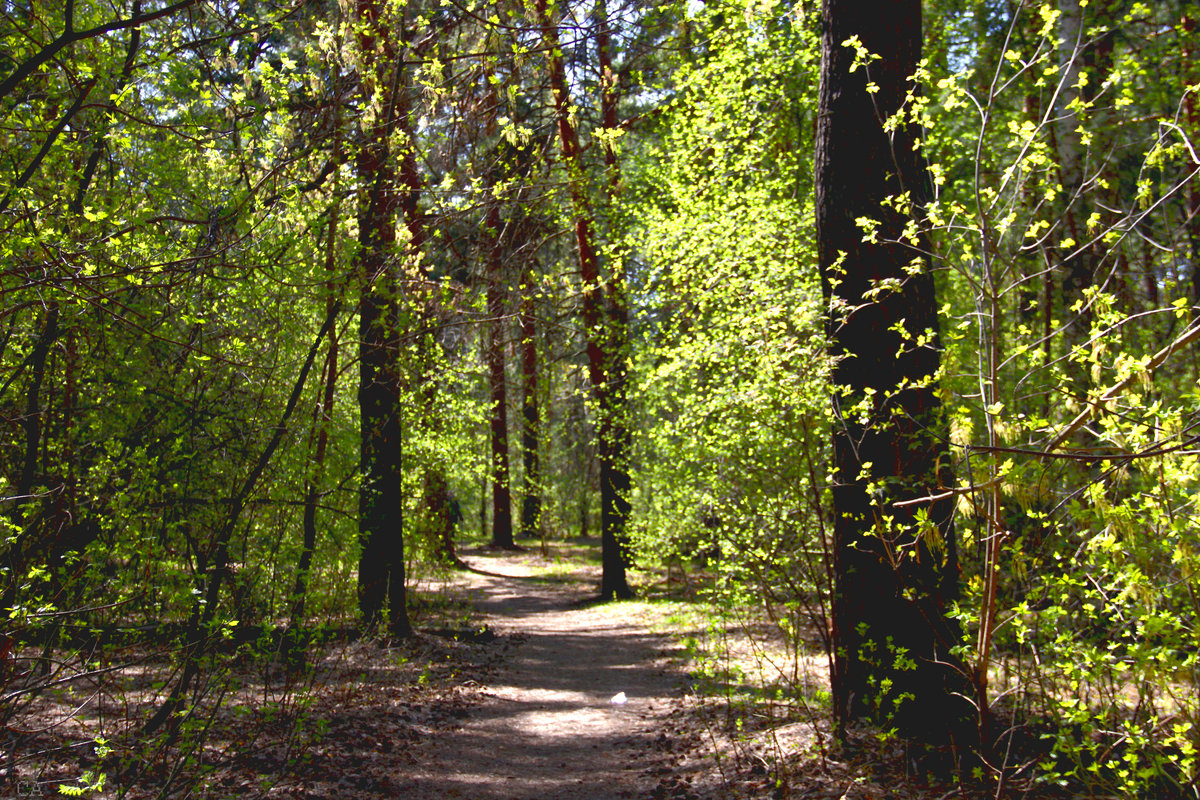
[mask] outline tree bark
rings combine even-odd
[[[961,640],[959,630],[945,618],[948,603],[956,596],[957,566],[951,499],[923,505],[929,517],[894,502],[929,496],[951,481],[946,426],[941,415],[935,385],[940,359],[935,289],[923,237],[906,236],[905,228],[918,214],[928,186],[924,165],[914,147],[916,127],[902,124],[888,134],[882,123],[902,105],[921,54],[921,1],[825,0],[816,171],[818,248],[824,291],[829,302],[828,337],[834,368],[834,486],[833,700],[836,725],[843,734],[851,721],[865,719],[896,727],[903,735],[933,745],[963,746],[973,728],[970,705],[955,693],[969,693],[968,676],[948,651]],[[856,51],[844,43],[855,36],[877,60],[851,71]],[[865,242],[860,218],[878,221],[874,236]],[[909,192],[908,202],[885,206],[885,199]]]
[[[631,487],[628,459],[632,442],[627,415],[628,370],[626,364],[628,341],[628,317],[624,277],[617,264],[609,268],[612,273],[601,298],[604,323],[598,335],[602,341],[606,379],[599,397],[602,531],[603,597],[632,597],[632,592],[626,583],[625,572],[629,560],[625,530],[631,511],[630,493]],[[604,129],[614,132],[618,130],[616,77],[612,62],[612,48],[606,2],[599,0],[595,6],[597,55],[601,84],[601,118]],[[604,149],[607,199],[611,206],[619,186],[619,165],[611,138],[604,138]]]
[[[539,446],[541,426],[538,398],[539,385],[538,368],[537,326],[532,294],[531,277],[527,273],[524,287],[520,320],[522,378],[523,382],[522,415],[523,494],[520,532],[523,537],[541,537],[541,479]]]
[[[593,213],[583,181],[584,168],[576,129],[572,121],[570,98],[559,40],[546,0],[538,0],[537,13],[548,52],[550,79],[562,155],[567,171],[573,209],[575,236],[583,290],[582,302],[589,376],[598,411],[599,454],[601,478],[602,576],[601,593],[602,599],[629,598],[634,594],[627,581],[628,556],[626,550],[625,524],[630,508],[628,497],[630,482],[626,461],[629,437],[624,411],[626,385],[624,364],[625,314],[623,301],[606,307],[606,285],[601,279],[600,260],[593,236]],[[602,90],[602,106],[612,101],[609,87]],[[606,119],[616,111],[614,107],[602,109]],[[600,48],[602,62],[606,57],[607,45]]]
[[[488,279],[487,302],[489,321],[488,330],[489,342],[487,347],[491,405],[490,425],[492,457],[491,464],[491,478],[493,507],[491,546],[507,549],[514,549],[510,477],[510,458],[508,442],[507,389],[504,334],[505,328],[505,297],[503,281],[502,221],[497,200],[491,199],[486,224],[491,241],[488,262]]]
[[[413,633],[406,609],[403,530],[402,441],[395,263],[396,259],[395,217],[401,206],[390,144],[401,123],[396,102],[402,86],[400,54],[392,41],[390,21],[383,18],[384,4],[375,0],[359,0],[360,48],[367,63],[360,78],[368,107],[374,94],[380,97],[378,116],[369,124],[357,158],[358,177],[367,190],[360,196],[358,273],[362,282],[359,309],[360,368],[359,372],[360,446],[359,542],[358,598],[362,623],[367,630],[382,623],[385,602],[388,609],[389,633],[403,638]]]

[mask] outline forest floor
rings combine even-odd
[[[696,649],[684,646],[708,626],[704,616],[678,615],[679,604],[645,602],[597,603],[599,567],[595,560],[580,560],[595,544],[557,548],[557,553],[508,553],[479,548],[461,553],[474,572],[457,574],[436,591],[466,598],[474,612],[467,626],[426,630],[418,639],[440,636],[458,645],[443,656],[447,664],[419,715],[428,721],[414,737],[406,728],[413,712],[393,714],[389,699],[366,684],[352,703],[355,716],[371,726],[368,733],[325,738],[320,745],[326,757],[272,788],[268,796],[301,798],[370,797],[427,800],[729,800],[736,798],[831,798],[850,800],[943,796],[902,778],[886,790],[869,765],[844,763],[817,754],[816,737],[825,720],[768,720],[762,714],[730,713],[727,698],[703,698],[693,668]],[[404,747],[381,745],[390,736]]]
[[[468,606],[471,613],[448,627],[422,626],[416,640],[396,645],[410,666],[424,665],[416,680],[418,696],[363,679],[352,692],[338,680],[338,706],[359,723],[328,727],[312,758],[304,759],[267,792],[271,798],[402,798],[406,800],[646,800],[661,798],[692,800],[734,796],[711,757],[712,736],[690,699],[686,652],[679,636],[669,631],[669,608],[645,603],[597,603],[598,565],[577,558],[549,557],[535,550],[516,553],[477,548],[460,554],[473,570],[425,587],[425,594]],[[759,765],[738,782],[754,796],[771,797],[766,771]],[[361,656],[347,661],[362,667]]]
[[[906,798],[954,796],[887,768],[885,762],[904,765],[903,754],[864,753],[854,759],[822,752],[828,726],[820,707],[798,714],[751,692],[739,688],[740,667],[724,672],[702,665],[705,631],[714,629],[702,606],[667,602],[595,603],[599,574],[594,541],[549,551],[513,553],[476,549],[461,553],[473,570],[426,581],[413,594],[418,635],[395,643],[360,640],[322,646],[302,686],[253,658],[219,690],[224,697],[185,759],[174,750],[114,761],[86,745],[101,732],[98,721],[138,718],[135,688],[98,693],[94,706],[74,708],[72,719],[54,729],[78,758],[56,759],[33,774],[26,765],[0,777],[0,796],[53,797],[84,771],[109,773],[107,785],[85,793],[90,797],[258,797],[298,800],[452,800],[721,800],[739,798]],[[70,704],[47,694],[42,719],[65,718]],[[720,643],[727,649],[740,647],[735,630]],[[123,737],[105,732],[119,755]]]

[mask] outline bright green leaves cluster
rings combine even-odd
[[[771,575],[789,574],[788,584],[801,580],[797,550],[820,546],[809,478],[818,471],[826,434],[825,365],[812,229],[812,183],[805,148],[811,146],[811,115],[815,109],[817,52],[813,32],[789,16],[710,7],[709,15],[696,20],[704,54],[676,67],[676,93],[656,135],[631,153],[640,170],[630,177],[633,199],[626,214],[636,221],[630,245],[647,267],[631,279],[639,338],[635,360],[639,413],[647,424],[638,442],[635,514],[640,548],[649,556],[670,560],[720,552],[727,589],[753,590]]]
[[[1190,441],[1197,411],[1195,361],[1177,352],[1150,366],[1152,358],[1186,332],[1196,314],[1188,283],[1198,255],[1181,211],[1195,168],[1183,126],[1156,121],[1177,118],[1192,69],[1179,59],[1185,32],[1166,5],[1084,3],[1079,49],[1070,47],[1065,5],[1047,2],[1022,3],[1014,18],[991,18],[975,3],[946,2],[935,19],[930,71],[923,146],[939,191],[929,211],[935,259],[947,297],[945,391],[959,463],[960,521],[967,578],[963,622],[972,631],[987,620],[996,626],[995,653],[970,653],[989,666],[996,694],[1015,690],[1025,712],[1060,724],[1051,744],[1060,754],[1052,776],[1131,796],[1195,780],[1198,707],[1194,647],[1200,610],[1194,591],[1197,465]],[[995,606],[986,597],[986,575],[1000,576]]]
[[[325,154],[312,151],[290,105],[311,86],[294,25],[260,15],[223,19],[207,12],[186,20],[175,14],[141,26],[81,40],[1,100],[8,208],[0,225],[4,342],[0,355],[6,420],[34,394],[35,381],[24,365],[51,309],[60,316],[38,399],[42,441],[37,449],[37,483],[22,523],[45,526],[26,530],[21,545],[0,544],[5,562],[41,559],[35,543],[64,519],[94,522],[101,532],[84,558],[46,580],[5,575],[0,591],[13,585],[24,609],[53,592],[64,612],[102,597],[135,622],[171,623],[186,618],[232,496],[269,439],[325,308],[327,272],[323,231],[331,213],[326,199],[293,191],[321,169]],[[264,588],[295,560],[294,509],[280,498],[301,496],[308,453],[285,445],[237,544],[236,559],[262,566],[241,576],[277,612],[286,607],[284,592]],[[4,15],[5,71],[56,34],[33,21],[61,24],[62,4],[25,4],[31,27],[20,30],[21,15]],[[0,458],[0,494],[10,497],[22,471],[22,442],[12,441]],[[76,6],[76,30],[116,20],[129,6]],[[93,77],[88,101],[53,142],[48,123],[59,118]],[[330,522],[326,565],[351,544],[341,515]],[[353,431],[352,406],[341,396],[332,414],[340,431]],[[354,471],[355,440],[338,439],[341,471]],[[332,493],[323,499],[327,508],[350,512],[354,495]],[[36,618],[13,618],[11,630],[28,631]],[[304,445],[304,428],[289,435],[286,445]],[[7,180],[29,172],[19,188]]]

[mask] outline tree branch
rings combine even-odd
[[[82,31],[75,31],[73,24],[73,3],[68,3],[66,7],[64,33],[46,45],[35,55],[18,66],[0,85],[0,99],[7,97],[18,84],[40,67],[45,64],[66,47],[76,42],[108,33],[136,26],[168,16],[198,3],[200,0],[182,0],[174,4],[158,10],[116,21]]]

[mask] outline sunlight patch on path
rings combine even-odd
[[[622,800],[647,796],[670,757],[660,745],[664,720],[680,696],[680,674],[669,664],[675,648],[668,638],[650,633],[637,617],[616,615],[604,606],[579,606],[584,596],[578,586],[473,575],[470,581],[493,631],[516,642],[460,728],[443,734],[423,752],[402,785],[406,799],[472,798],[478,800]],[[617,692],[626,692],[628,703],[614,706],[610,701]]]

